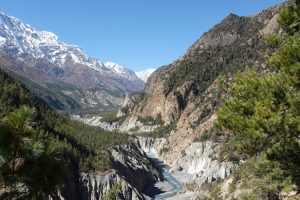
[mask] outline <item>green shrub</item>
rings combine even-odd
[[[115,200],[118,196],[121,191],[122,187],[121,183],[118,183],[116,184],[110,189],[108,194],[101,199],[105,200]]]
[[[169,136],[170,132],[175,129],[175,124],[171,124],[164,126],[162,125],[156,128],[154,131],[145,133],[140,133],[140,135],[145,137],[162,138],[167,138],[165,137]]]
[[[155,118],[154,118],[150,116],[144,117],[140,117],[139,115],[138,120],[139,121],[145,125],[162,125],[163,123],[161,115],[160,114]]]

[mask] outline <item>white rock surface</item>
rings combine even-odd
[[[116,198],[119,200],[128,200],[126,199],[135,200],[145,200],[150,199],[149,197],[145,196],[138,191],[126,181],[124,177],[120,176],[115,170],[113,170],[103,173],[81,173],[79,183],[80,181],[81,198],[79,199],[99,200],[108,195],[110,191],[115,185],[119,184],[121,188],[121,192],[120,197]]]
[[[118,129],[119,125],[117,122],[110,123],[101,121],[102,117],[100,116],[93,116],[89,117],[81,115],[73,115],[72,114],[71,119],[83,122],[84,123],[93,126],[97,126],[109,131],[116,131]]]
[[[137,117],[135,116],[130,116],[120,125],[119,130],[119,131],[124,132],[126,132],[130,134],[137,133],[146,133],[154,131],[157,127],[158,129],[158,125],[145,125],[139,121]]]
[[[179,194],[175,196],[164,199],[166,200],[193,200],[197,198],[197,197],[194,192],[189,192],[191,191],[187,192],[186,192],[182,194]]]
[[[200,185],[205,182],[212,182],[218,178],[224,179],[230,175],[231,171],[234,166],[234,164],[230,162],[222,162],[220,163],[217,159],[221,148],[220,144],[211,142],[211,141],[205,142],[195,142],[190,145],[183,153],[183,154],[173,161],[172,166],[172,170],[177,171],[175,170],[182,169],[182,172],[185,172],[189,174],[194,175],[194,177]]]
[[[166,139],[164,138],[160,138],[142,137],[138,137],[138,139],[142,149],[145,153],[154,155],[157,158],[159,158],[159,153],[160,151],[163,147],[166,142]]]

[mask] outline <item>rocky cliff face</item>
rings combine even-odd
[[[278,7],[271,7],[254,16],[248,17],[241,17],[231,14],[227,17],[219,24],[215,26],[194,43],[181,58],[175,61],[171,64],[160,68],[153,73],[149,78],[142,93],[144,94],[142,99],[135,105],[132,112],[132,116],[140,116],[144,117],[149,116],[155,118],[159,116],[167,123],[176,122],[189,104],[200,98],[205,96],[205,93],[214,83],[220,75],[229,75],[245,69],[246,67],[261,67],[264,59],[264,55],[263,51],[266,47],[264,40],[264,35],[270,33],[277,32],[278,28],[276,20],[278,16]]]
[[[158,69],[149,78],[143,91],[143,98],[132,107],[132,111],[130,115],[121,126],[121,130],[125,131],[132,130],[136,127],[140,128],[140,118],[150,117],[154,119],[160,117],[165,124],[173,124],[174,128],[173,131],[166,133],[166,138],[163,143],[153,139],[140,139],[143,149],[149,152],[161,152],[160,157],[164,162],[171,166],[174,172],[179,173],[192,175],[192,182],[196,182],[199,187],[206,182],[213,182],[218,178],[227,178],[236,164],[224,161],[218,161],[218,156],[222,146],[222,138],[212,138],[214,126],[217,118],[216,111],[220,103],[221,96],[226,96],[226,92],[220,86],[223,80],[230,81],[234,74],[245,69],[250,67],[264,70],[264,54],[266,47],[264,40],[265,34],[276,33],[279,31],[277,23],[278,11],[278,7],[271,7],[256,15],[249,17],[241,17],[231,14],[220,23],[207,32],[197,41],[192,45],[182,57],[171,64]],[[187,184],[191,183],[190,179]]]
[[[80,179],[80,199],[89,200],[98,200],[102,199],[110,194],[112,194],[112,190],[116,189],[117,193],[115,199],[120,200],[126,200],[130,199],[135,200],[145,200],[150,198],[146,196],[141,193],[126,181],[124,177],[120,176],[117,171],[111,170],[105,173],[82,173]]]
[[[174,171],[179,169],[183,172],[194,175],[194,180],[196,180],[199,186],[203,183],[209,183],[213,182],[218,178],[224,179],[230,175],[234,164],[230,162],[224,161],[218,161],[218,155],[222,146],[220,143],[214,143],[209,141],[205,142],[195,142],[191,143],[189,147],[184,150],[181,155],[176,158],[171,165]]]
[[[121,175],[125,177],[128,182],[139,191],[145,191],[152,185],[160,179],[159,174],[154,165],[141,148],[137,139],[135,142],[130,144],[131,145],[117,146],[113,147],[110,151],[110,158],[113,168],[117,170]]]
[[[147,156],[146,154],[142,149],[137,139],[126,145],[117,145],[110,149],[109,153],[112,169],[105,172],[77,172],[78,169],[74,166],[68,175],[65,186],[62,190],[58,192],[56,196],[53,196],[49,199],[58,200],[99,200],[107,198],[112,198],[118,200],[150,200],[149,194],[147,194],[156,182],[160,181],[160,175],[152,161]]]
[[[100,116],[93,116],[75,115],[71,115],[71,119],[78,121],[80,121],[86,124],[93,126],[97,126],[108,131],[116,131],[119,127],[119,123],[117,122],[111,122],[113,123],[105,122],[101,121],[102,117]]]
[[[232,14],[227,17],[219,24],[214,27],[206,33],[188,49],[185,55],[171,64],[155,71],[149,78],[143,91],[143,98],[135,105],[129,118],[125,121],[121,127],[122,131],[132,130],[138,124],[139,118],[150,117],[154,118],[161,117],[165,124],[173,123],[177,126],[167,139],[166,146],[167,150],[162,156],[168,164],[172,164],[172,161],[193,142],[195,138],[199,137],[206,131],[212,128],[217,116],[214,114],[224,92],[218,84],[221,75],[230,80],[233,74],[244,69],[248,66],[263,68],[264,50],[266,46],[264,42],[264,34],[278,31],[278,27],[276,24],[276,19],[278,11],[278,7],[271,7],[254,16],[248,17],[241,17]]]
[[[230,175],[235,165],[234,163],[225,161],[218,161],[218,155],[222,147],[222,143],[216,143],[209,141],[204,142],[193,142],[185,149],[181,153],[177,155],[176,159],[173,160],[171,164],[171,171],[175,172],[179,171],[193,176],[191,180],[196,180],[199,185],[203,183],[209,183],[213,182],[218,178],[224,179]],[[153,154],[157,157],[161,156],[161,151],[166,145],[167,139],[163,138],[138,137],[142,149],[147,153]]]
[[[138,137],[138,140],[140,144],[141,148],[145,153],[154,155],[154,156],[158,158],[160,154],[160,152],[164,146],[166,142],[166,139],[164,138],[160,138],[142,137]]]

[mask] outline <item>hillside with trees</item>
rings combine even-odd
[[[66,116],[61,115],[49,108],[47,104],[29,91],[19,82],[13,79],[3,71],[0,71],[0,128],[1,132],[0,139],[0,177],[1,189],[0,191],[1,199],[12,199],[16,198],[29,199],[43,198],[47,195],[55,194],[58,188],[62,187],[72,170],[89,171],[104,171],[110,168],[107,150],[112,146],[116,144],[123,144],[128,142],[128,136],[125,134],[107,132],[102,129],[95,127],[91,127],[82,123],[72,121]]]
[[[178,195],[178,199],[188,196],[192,199],[197,196],[201,199],[299,199],[300,162],[300,130],[299,105],[300,53],[299,49],[300,33],[299,20],[300,16],[299,1],[290,0],[280,5],[268,8],[253,16],[243,17],[231,14],[203,35],[188,50],[183,56],[169,65],[159,68],[148,80],[139,102],[131,102],[127,105],[130,109],[129,119],[124,122],[121,128],[137,133],[146,137],[159,138],[163,137],[166,141],[160,150],[159,155],[175,172],[192,174],[195,178],[185,183],[182,196]],[[152,127],[159,126],[153,131],[144,133],[139,123]],[[159,118],[161,123],[153,123]],[[131,98],[138,96],[134,94]]]
[[[251,191],[245,194],[245,198],[252,199],[279,199],[280,192],[289,192],[293,190],[299,190],[300,178],[300,79],[300,27],[299,23],[300,17],[300,3],[285,8],[281,8],[278,20],[283,32],[278,35],[269,35],[266,39],[270,48],[276,49],[268,52],[269,56],[266,62],[270,70],[261,72],[254,70],[248,70],[237,75],[230,84],[228,97],[222,101],[222,106],[218,112],[218,126],[222,129],[224,134],[228,137],[223,156],[232,159],[247,159],[245,163],[241,165],[234,175],[235,177],[233,187],[237,187],[237,183],[241,182],[243,186]]]

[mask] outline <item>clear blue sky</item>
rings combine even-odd
[[[58,35],[61,40],[69,44],[75,44],[81,46],[86,53],[103,61],[113,61],[132,69],[136,71],[150,67],[158,67],[170,63],[183,54],[190,45],[214,25],[219,22],[230,13],[247,16],[252,15],[270,6],[283,2],[283,0],[3,0],[0,5],[0,11],[16,17],[33,26],[38,30],[45,30],[53,32]]]

